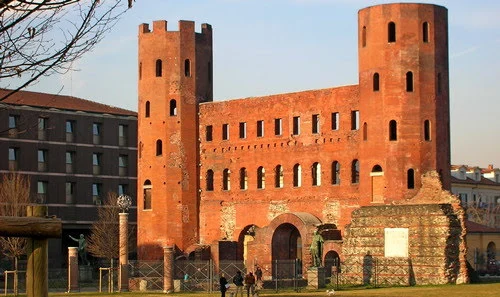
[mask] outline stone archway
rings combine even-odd
[[[271,243],[272,249],[272,258],[273,262],[277,260],[289,260],[302,259],[302,239],[300,233],[296,227],[292,224],[288,223],[284,223],[279,226],[274,232]]]
[[[336,251],[332,250],[329,250],[325,255],[323,263],[324,263],[325,271],[325,277],[331,277],[332,275],[332,269],[334,266],[337,270],[340,266],[340,259],[339,255]]]

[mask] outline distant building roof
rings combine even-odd
[[[137,112],[99,103],[66,95],[59,95],[35,92],[27,91],[18,91],[0,102],[1,103],[16,105],[22,105],[45,108],[55,108],[63,110],[80,111],[90,112],[102,114],[104,113],[116,115],[131,116],[137,116]],[[0,98],[8,94],[12,90],[4,89],[0,89]]]
[[[470,233],[500,233],[500,228],[495,228],[480,224],[467,220],[466,219],[466,224],[467,232]]]
[[[457,178],[453,176],[451,176],[451,183],[456,184],[466,184],[479,185],[477,184],[486,185],[490,185],[499,186],[500,184],[493,181],[487,178],[481,177],[481,180],[479,181],[474,180],[474,179],[468,177],[467,176],[465,180]]]

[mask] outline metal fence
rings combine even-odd
[[[363,258],[352,258],[342,262],[337,259],[328,260],[325,264],[325,285],[336,289],[360,286],[369,286],[373,287],[411,285],[409,266],[410,259],[380,258]],[[219,290],[219,278],[223,273],[230,284],[234,275],[239,271],[246,273],[247,269],[253,271],[254,267],[246,267],[244,261],[220,261],[217,266],[213,261],[175,260],[174,265],[174,290],[196,292],[211,292]],[[257,285],[258,289],[300,291],[307,287],[308,283],[300,260],[278,260],[271,263],[259,263],[263,273],[262,281]],[[139,261],[129,261],[129,289],[133,291],[163,291],[164,269],[163,262]],[[118,271],[114,269],[105,269],[101,272],[99,267],[86,267],[87,275],[80,275],[80,291],[113,291],[117,286]],[[49,291],[54,292],[65,292],[68,288],[68,276],[67,269],[49,269]],[[0,283],[0,292],[14,293],[14,287],[13,274],[9,274],[4,283]],[[18,285],[17,283],[19,293],[25,293],[25,272],[18,271]]]

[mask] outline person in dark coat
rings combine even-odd
[[[221,274],[220,281],[220,285],[221,297],[225,297],[225,294],[228,288],[227,284],[228,284],[227,280],[224,276],[224,274]]]
[[[235,284],[236,288],[235,297],[237,297],[239,291],[241,295],[241,297],[243,297],[243,277],[240,271],[237,271],[236,275],[233,278],[233,283]]]

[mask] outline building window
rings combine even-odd
[[[294,118],[293,116],[293,132],[292,130],[293,135],[299,135],[300,133],[300,118],[299,116],[295,116]]]
[[[293,168],[293,186],[296,187],[301,187],[301,168],[300,164],[295,164]]]
[[[72,182],[66,182],[65,187],[65,200],[67,204],[74,204],[75,202],[75,196],[74,198],[75,191],[75,187],[76,183]]]
[[[191,75],[191,66],[190,61],[189,59],[185,59],[184,64],[184,71],[185,77],[190,77]]]
[[[96,175],[100,175],[101,173],[101,166],[102,154],[98,153],[93,153],[93,174]]]
[[[145,106],[145,117],[148,118],[150,117],[150,102],[148,101],[146,101]]]
[[[427,141],[431,141],[430,121],[429,120],[425,120],[424,123],[424,140]]]
[[[394,42],[396,42],[396,26],[394,22],[389,22],[388,27],[388,41],[389,43]]]
[[[9,171],[17,171],[19,167],[19,163],[18,165],[19,159],[19,148],[11,148],[13,147],[9,148],[9,157],[8,155],[9,161]]]
[[[156,77],[161,77],[162,75],[162,61],[161,59],[157,59],[156,62]]]
[[[119,146],[124,146],[128,145],[128,126],[126,125],[120,124],[119,127]]]
[[[413,84],[413,73],[410,71],[406,73],[406,91],[409,92],[413,92],[414,87]]]
[[[228,169],[224,169],[223,172],[223,190],[229,191],[230,189],[230,170]]]
[[[276,118],[275,121],[275,135],[277,136],[281,136],[282,134],[282,119],[280,118]]]
[[[407,188],[410,189],[414,189],[415,185],[414,170],[415,169],[408,169],[407,174]]]
[[[366,38],[367,38],[366,34],[367,34],[366,30],[366,26],[363,26],[362,31],[362,39],[361,37],[362,43],[362,47],[366,47]]]
[[[355,110],[353,111],[351,111],[351,130],[359,130],[359,111]]]
[[[47,138],[48,119],[43,117],[39,117],[38,120],[38,139],[41,140],[46,140]]]
[[[340,164],[338,161],[334,161],[333,163],[332,161],[332,184],[335,185],[339,185],[340,183]]]
[[[316,162],[312,164],[312,185],[315,186],[320,186],[321,184],[321,167],[320,163]]]
[[[214,189],[214,171],[210,169],[210,170],[207,171],[206,178],[206,190],[209,191],[213,191]]]
[[[239,138],[244,139],[246,138],[246,122],[240,122],[239,125]]]
[[[397,139],[397,122],[395,120],[391,120],[389,123],[389,140],[392,141],[396,141]]]
[[[20,117],[17,115],[9,115],[8,122],[9,131],[8,134],[10,138],[17,138],[19,133],[19,121]]]
[[[128,156],[126,155],[120,155],[119,158],[119,176],[124,176],[128,175]]]
[[[93,204],[97,205],[101,205],[102,203],[102,184],[98,183],[93,183],[92,186],[92,194]]]
[[[264,189],[265,187],[265,171],[264,167],[260,166],[257,170],[257,188],[260,189]]]
[[[228,140],[229,138],[229,124],[223,124],[222,127],[222,140]]]
[[[143,210],[151,210],[152,208],[152,185],[150,180],[146,180],[144,183],[143,188]]]
[[[213,139],[213,126],[211,125],[207,126],[206,127],[206,141],[212,141]]]
[[[102,134],[102,124],[100,123],[93,123],[93,143],[96,144],[101,144]]]
[[[339,118],[339,113],[337,112],[335,112],[331,114],[332,128],[332,130],[339,130],[339,123],[340,125]]]
[[[38,181],[37,184],[37,203],[42,204],[47,202],[47,196],[48,182],[44,181]]]
[[[356,184],[359,183],[359,161],[356,159],[352,161],[351,168],[351,180],[352,184]]]
[[[240,189],[242,190],[246,190],[248,186],[248,177],[246,168],[241,168],[240,171]]]
[[[170,102],[170,116],[177,116],[177,106],[176,101],[175,99],[171,99]]]
[[[263,137],[264,135],[264,122],[263,120],[259,120],[258,122],[257,120],[257,137]]]
[[[317,134],[320,133],[320,119],[319,114],[313,114],[312,117],[312,132],[313,134]]]
[[[47,161],[48,155],[48,151],[43,149],[39,149],[38,152],[38,171],[44,172],[47,171],[48,167],[48,159]]]
[[[66,151],[66,173],[73,173],[74,171],[74,166],[75,154],[77,154],[73,151]]]
[[[275,168],[275,187],[278,188],[283,188],[284,182],[284,174],[282,165],[277,165]]]
[[[128,184],[119,184],[118,187],[118,195],[127,195],[128,193]]]
[[[75,130],[76,122],[71,120],[67,120],[66,123],[66,142],[74,142],[75,140]]]
[[[366,121],[363,125],[363,141],[367,141],[367,131],[368,133],[367,129],[367,125]]]
[[[162,154],[162,140],[159,140],[159,138],[156,142],[156,156],[161,156]]]
[[[374,73],[373,78],[373,91],[379,91],[380,87],[379,75],[378,73]]]
[[[429,41],[429,24],[428,22],[424,22],[422,26],[423,33],[422,31],[423,37],[423,41],[424,43],[428,43]]]

